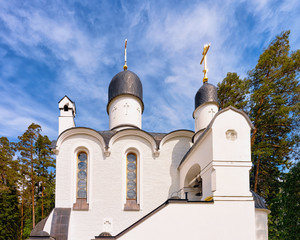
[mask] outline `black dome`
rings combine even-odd
[[[218,104],[217,89],[215,86],[206,82],[202,84],[202,86],[198,91],[195,96],[195,110],[201,105],[204,103],[208,102],[212,102]]]
[[[116,97],[122,95],[132,95],[136,97],[141,100],[142,106],[142,113],[144,109],[143,98],[143,93],[142,84],[138,76],[134,73],[130,71],[127,70],[125,71],[120,72],[113,77],[110,83],[108,93],[108,99],[107,110],[108,112],[108,107],[111,101]]]

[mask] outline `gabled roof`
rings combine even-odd
[[[254,127],[250,119],[247,114],[243,111],[239,110],[232,106],[230,106],[226,108],[221,110],[222,111],[217,112],[207,127],[194,144],[184,156],[178,167],[178,168],[182,165],[185,160],[194,149],[207,133],[211,128],[216,118],[221,114],[229,110],[232,110],[244,116],[248,123],[251,129],[254,129]],[[195,135],[197,134],[196,132]]]
[[[66,98],[71,102],[74,104],[74,103],[66,94],[64,97],[60,99],[58,103],[59,103],[65,98]]]

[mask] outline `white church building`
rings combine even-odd
[[[195,120],[195,130],[178,130],[168,133],[145,132],[142,128],[142,116],[144,108],[142,83],[136,74],[128,70],[125,63],[124,70],[113,77],[109,85],[108,94],[107,112],[109,116],[109,130],[100,131],[86,127],[76,127],[74,119],[76,112],[75,103],[65,95],[59,102],[59,137],[52,143],[56,158],[56,191],[55,208],[48,217],[40,222],[32,231],[29,239],[84,240],[106,239],[135,240],[171,239],[176,240],[191,239],[224,240],[268,240],[267,220],[269,211],[260,196],[250,191],[249,174],[251,166],[250,132],[253,127],[251,121],[245,113],[233,107],[229,107],[219,111],[216,87],[205,81],[196,94],[193,116]]]

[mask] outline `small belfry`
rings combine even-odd
[[[124,71],[126,71],[128,67],[127,66],[127,39],[125,39],[125,46],[124,53],[125,63],[123,67]]]
[[[208,70],[207,67],[207,63],[206,56],[208,51],[210,47],[210,43],[206,45],[204,45],[203,53],[202,54],[203,56],[201,61],[200,64],[201,65],[204,60],[204,71],[203,69],[204,75],[203,82],[207,82],[208,80],[207,74]]]

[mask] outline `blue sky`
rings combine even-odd
[[[40,124],[44,133],[52,139],[56,139],[58,130],[58,101],[65,95],[75,102],[77,111],[76,126],[90,127],[99,130],[108,130],[108,117],[106,111],[108,85],[113,76],[122,70],[124,62],[124,40],[128,38],[128,68],[139,76],[143,85],[145,110],[143,116],[143,129],[147,131],[168,132],[178,129],[194,129],[193,111],[195,94],[202,84],[203,67],[199,65],[204,44],[212,43],[208,55],[209,82],[216,84],[224,78],[227,72],[236,72],[242,77],[247,76],[247,72],[255,67],[258,57],[274,38],[284,30],[291,30],[290,38],[291,50],[300,49],[300,1],[294,0],[270,1],[272,0],[230,1],[217,0],[213,1],[180,0],[146,1],[82,0],[78,1],[40,0],[0,0],[0,136],[5,136],[13,140],[23,133],[32,122]]]

